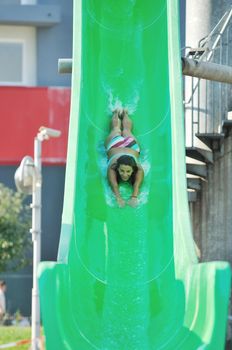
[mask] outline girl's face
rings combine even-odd
[[[119,169],[118,167],[118,172],[122,180],[126,182],[127,181],[129,180],[133,172],[133,168],[132,167],[128,165],[120,164]]]

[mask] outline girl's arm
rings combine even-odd
[[[116,171],[110,167],[109,166],[107,173],[108,180],[114,194],[115,194],[116,198],[117,201],[120,207],[123,207],[125,205],[125,201],[122,199],[119,190],[119,188],[117,180]]]
[[[143,181],[144,176],[144,172],[142,168],[143,167],[139,167],[136,174],[135,179],[134,186],[133,184],[133,189],[132,198],[134,198],[138,196],[140,187]]]
[[[144,177],[144,173],[143,169],[139,166],[138,170],[136,174],[135,181],[133,187],[133,192],[131,198],[128,202],[129,205],[133,207],[136,207],[138,203],[138,196],[140,187],[142,183]]]

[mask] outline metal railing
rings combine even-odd
[[[196,138],[195,137],[196,134],[211,134],[216,135],[221,133],[223,120],[227,119],[228,112],[232,110],[232,89],[230,84],[221,83],[192,77],[185,77],[185,99],[184,103],[185,111],[186,133],[186,146],[194,146]],[[201,61],[212,62],[224,65],[232,66],[232,6],[231,9],[225,13],[218,23],[207,37],[201,39],[196,49],[192,49],[188,47],[185,48],[185,56]]]

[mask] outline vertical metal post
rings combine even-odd
[[[32,205],[32,229],[31,229],[33,245],[33,277],[32,300],[32,332],[31,337],[32,345],[31,350],[39,350],[40,332],[40,312],[39,295],[39,291],[37,275],[38,266],[40,262],[41,258],[41,145],[42,141],[37,137],[35,137],[34,142],[34,171],[33,182]]]
[[[203,132],[202,131],[202,127],[200,127],[201,125],[200,114],[201,106],[200,95],[201,97],[200,93],[201,81],[202,80],[198,79],[198,84],[197,99],[197,133]]]
[[[230,44],[229,46],[230,34],[230,30],[231,26],[230,25],[227,29],[226,38],[226,65],[229,65],[230,63],[229,58],[230,58],[229,54],[230,54],[229,50]],[[229,107],[228,104],[228,97],[229,93],[229,89],[226,85],[225,90],[225,105],[224,112],[222,118],[222,122],[225,118],[225,111],[227,111]]]
[[[193,104],[194,96],[191,101],[191,147],[194,147],[194,111]],[[193,91],[194,82],[194,78],[192,76],[191,81],[191,91]]]
[[[205,122],[204,133],[207,133],[208,116],[208,81],[206,81],[205,84],[205,93],[204,91],[205,97],[205,104],[206,102],[205,109]]]
[[[218,132],[216,130],[221,123],[222,122],[223,110],[223,106],[225,102],[225,101],[223,98],[223,85],[222,83],[218,83],[219,87],[219,112],[217,116],[217,120],[215,120],[217,124],[216,126],[214,122],[214,132]],[[220,64],[223,65],[223,59],[226,55],[223,54],[223,46],[224,48],[223,41],[223,36],[220,41],[220,48],[219,55]]]

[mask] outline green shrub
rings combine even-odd
[[[28,205],[25,204],[25,195],[12,190],[0,183],[0,272],[4,272],[8,269],[13,270],[21,268],[29,263],[29,252],[31,245],[31,235],[29,234],[29,230],[31,223],[31,211]]]

